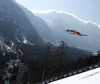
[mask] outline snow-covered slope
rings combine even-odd
[[[100,32],[100,25],[98,25],[95,23],[88,21],[81,20],[81,19],[76,16],[66,12],[58,11],[51,11],[53,10],[49,11],[51,10],[47,11],[37,11],[31,10],[33,13],[34,14],[38,16],[44,20],[55,35],[56,37],[56,39],[51,38],[54,40],[55,40],[58,45],[60,41],[63,40],[69,45],[72,46],[86,50],[93,51],[99,50],[100,49],[99,45],[100,47],[100,38],[99,40]],[[72,29],[80,32],[81,33],[89,35],[87,36],[80,36],[68,34],[66,31],[66,29]]]
[[[94,69],[80,74],[76,75],[66,78],[59,80],[48,84],[100,84],[100,68],[96,68],[98,69]]]

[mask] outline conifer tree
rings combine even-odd
[[[55,50],[55,55],[53,56],[55,63],[54,64],[56,65],[54,65],[59,73],[60,70],[60,72],[64,70],[62,69],[65,64],[64,61],[65,58],[67,58],[67,51],[66,51],[68,47],[66,43],[63,41],[61,41],[61,45],[58,47],[57,48],[56,52]]]

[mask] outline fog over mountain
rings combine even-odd
[[[49,34],[52,34],[54,39],[55,37],[53,33],[49,27],[44,20],[43,20],[37,16],[35,15],[30,11],[26,8],[18,4],[17,4],[24,12],[28,18],[31,22],[32,25],[35,29],[42,39],[46,41],[54,42],[56,41],[52,40],[52,36]]]
[[[95,23],[90,21],[86,21],[82,20],[76,16],[72,14],[66,12],[53,10],[41,11],[31,10],[33,13],[34,14],[43,19],[47,24],[54,34],[56,38],[56,39],[53,38],[51,39],[56,41],[56,44],[59,44],[61,40],[65,41],[68,45],[82,49],[90,51],[96,51],[100,49],[100,38],[99,40],[100,36],[99,38],[100,34],[100,25],[99,25]],[[70,34],[66,32],[66,29],[72,29],[80,32],[80,33],[88,35],[89,36],[79,36]],[[51,34],[49,35],[53,37],[53,35]]]
[[[67,35],[67,34],[65,31],[66,27],[65,29],[59,29],[61,28],[59,27],[55,27],[54,31],[52,27],[45,22],[44,20],[39,17],[35,15],[30,11],[22,6],[18,4],[13,0],[0,0],[0,66],[1,68],[3,63],[5,65],[7,61],[12,58],[16,58],[19,49],[23,52],[24,58],[27,62],[33,63],[38,61],[38,63],[44,62],[43,61],[47,51],[47,43],[45,42],[51,42],[50,50],[49,59],[54,55],[57,48],[58,47],[53,44],[60,45],[62,40],[66,41],[66,43],[68,43],[69,42],[68,46],[71,42],[73,45],[73,42],[75,38],[73,40],[71,35]],[[72,44],[72,47],[69,47],[68,52],[69,59],[77,59],[80,57],[85,57],[90,56],[91,52],[85,51],[86,50],[77,49],[77,47],[78,46],[73,46]],[[57,22],[57,24],[55,23],[56,25],[60,25],[61,24]],[[56,28],[59,28],[57,31],[56,32]],[[78,38],[76,37],[76,39],[80,39]],[[72,40],[69,40],[67,39],[71,39]],[[57,21],[59,21],[58,19]],[[70,37],[67,37],[68,36]],[[33,61],[34,60],[36,61]]]

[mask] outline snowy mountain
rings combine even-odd
[[[39,82],[41,79],[45,58],[48,54],[47,61],[48,71],[50,66],[50,65],[55,64],[56,61],[53,60],[53,56],[57,53],[61,51],[61,50],[57,52],[58,49],[62,49],[58,47],[53,44],[59,45],[60,43],[61,45],[61,40],[67,41],[70,43],[67,45],[72,45],[70,48],[70,46],[66,49],[63,48],[64,52],[65,50],[66,52],[62,54],[67,55],[63,58],[65,62],[63,63],[70,64],[69,65],[73,63],[74,64],[75,62],[73,61],[78,61],[79,58],[83,59],[90,56],[91,54],[91,52],[84,50],[80,50],[83,49],[80,45],[80,44],[84,43],[81,40],[82,43],[79,42],[79,46],[74,46],[74,42],[71,41],[73,41],[77,42],[78,41],[73,39],[77,38],[75,39],[81,39],[81,37],[77,37],[66,34],[65,29],[60,29],[60,26],[56,27],[55,25],[58,25],[60,25],[60,21],[59,24],[55,22],[55,23],[56,24],[54,25],[50,25],[53,23],[48,24],[42,19],[39,17],[35,15],[25,8],[15,2],[15,0],[0,0],[0,70],[4,71],[3,70],[5,67],[7,62],[12,59],[16,59],[17,55],[18,57],[18,52],[19,48],[22,52],[23,54],[23,56],[19,56],[27,67],[32,70],[27,71],[27,75],[29,75],[33,77],[32,80],[25,78],[24,81],[28,81],[25,83],[33,82]],[[48,47],[48,41],[50,41],[51,42],[50,47]],[[87,37],[82,37],[84,40],[85,43]],[[52,27],[59,28],[57,31]],[[90,42],[87,42],[87,44],[90,44]],[[75,45],[78,45],[78,44],[75,43]],[[32,71],[32,74],[28,74],[31,73]],[[86,44],[82,45],[84,46]],[[81,49],[77,49],[80,48],[82,48]],[[58,19],[57,21],[59,21]],[[86,33],[85,31],[84,33]],[[44,41],[45,39],[45,43]],[[25,84],[24,82],[23,84]],[[33,84],[35,83],[31,83]],[[68,36],[70,37],[67,37]]]
[[[39,43],[38,42],[41,41],[42,43],[42,40],[39,36],[36,31],[33,27],[28,19],[22,10],[15,4],[10,0],[10,1],[5,0],[1,0],[0,3],[0,37],[5,38],[6,36],[6,39],[10,39],[12,42],[15,41],[23,43],[32,45],[34,44],[41,44]],[[37,43],[35,42],[37,41]]]
[[[67,84],[65,83],[70,84],[99,84],[100,82],[100,78],[99,80],[100,76],[100,68],[96,68],[98,69],[94,69],[80,74],[72,76],[73,77],[69,77],[61,80],[59,80],[48,84]]]
[[[51,38],[56,41],[56,44],[59,44],[61,40],[65,41],[68,45],[78,48],[90,51],[96,51],[100,49],[100,38],[99,40],[100,32],[100,25],[98,25],[95,23],[88,21],[81,20],[81,19],[76,16],[66,12],[51,10],[45,11],[37,11],[31,10],[33,13],[34,14],[43,19],[47,24],[54,34],[56,38],[56,39]],[[66,32],[66,29],[72,29],[80,32],[80,33],[88,35],[89,36],[79,36],[70,34]]]
[[[44,60],[44,57],[47,51],[47,45],[48,44],[44,43],[44,39],[46,42],[49,41],[55,43],[60,42],[57,44],[61,44],[61,41],[55,40],[56,33],[55,35],[54,31],[53,33],[51,27],[48,26],[45,21],[44,21],[40,18],[31,13],[30,11],[18,4],[13,0],[1,0],[0,3],[0,67],[6,62],[4,61],[9,61],[9,59],[14,58],[16,58],[17,52],[19,48],[24,54],[24,60],[31,63],[32,65],[34,62],[38,62],[38,64],[42,62],[41,60]],[[81,57],[85,57],[90,56],[91,53],[83,50],[71,47],[70,47],[68,51],[69,57],[77,59],[81,56]],[[50,51],[50,55],[49,59],[54,55],[55,51],[58,48],[52,44],[51,45]],[[76,56],[78,57],[75,57]]]
[[[12,56],[16,58],[16,56],[11,54],[17,54],[18,49],[21,49],[24,54],[25,59],[30,56],[33,56],[31,59],[34,59],[34,57],[36,54],[38,59],[38,56],[40,56],[40,54],[38,53],[42,52],[43,48],[44,44],[42,39],[35,29],[35,27],[33,27],[30,21],[27,17],[23,11],[20,7],[16,5],[16,3],[11,0],[0,0],[0,67],[5,61],[3,60],[7,60],[6,61],[10,59],[11,57]],[[41,51],[38,51],[38,49],[42,49]],[[40,58],[43,56],[41,54],[41,57]],[[34,56],[33,55],[34,52]]]

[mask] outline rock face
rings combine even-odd
[[[46,22],[37,16],[35,15],[30,11],[29,10],[22,6],[17,4],[24,12],[26,16],[27,16],[30,21],[32,25],[40,36],[43,40],[48,41],[55,43],[55,40],[52,39],[56,39],[54,33],[53,31],[52,33],[52,31],[46,23]],[[52,38],[52,36],[53,36],[53,37]]]
[[[41,38],[36,31],[35,28],[34,28],[29,20],[21,9],[22,8],[18,7],[12,0],[7,1],[9,0],[1,0],[0,3],[0,38],[3,40],[0,40],[0,42],[5,44],[6,46],[7,44],[10,48],[11,46],[8,45],[10,45],[7,41],[10,41],[8,42],[13,43],[13,47],[15,43],[15,42],[24,43],[22,44],[36,45],[40,45],[42,43],[42,39]],[[0,45],[1,46],[3,44]]]
[[[24,58],[25,57],[33,56],[32,59],[34,58],[33,54],[34,52],[34,55],[37,55],[37,59],[39,55],[40,57],[40,52],[43,52],[41,51],[40,51],[43,46],[44,46],[42,38],[40,37],[35,29],[35,27],[33,27],[31,23],[27,17],[24,13],[22,9],[11,0],[0,0],[0,59],[9,60],[10,56],[12,55],[7,53],[10,53],[17,54],[18,49],[21,49],[24,54]],[[3,57],[4,56],[6,57]],[[15,57],[16,59],[16,56]]]

